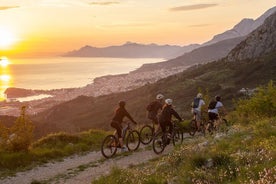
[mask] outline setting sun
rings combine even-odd
[[[9,65],[10,63],[8,59],[6,58],[0,58],[0,65],[1,67],[5,67]]]
[[[14,33],[7,29],[3,28],[0,27],[0,49],[6,49],[16,42],[16,35],[15,37]]]

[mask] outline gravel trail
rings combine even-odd
[[[91,152],[85,155],[79,155],[67,158],[60,162],[48,163],[44,165],[36,167],[30,170],[22,172],[17,173],[15,177],[9,177],[1,181],[0,182],[2,184],[30,184],[35,181],[40,182],[50,183],[69,184],[86,184],[91,183],[91,181],[103,175],[107,175],[111,171],[113,167],[126,168],[131,165],[137,165],[150,160],[154,158],[159,157],[170,152],[173,148],[169,144],[166,148],[163,154],[157,156],[150,148],[150,150],[145,147],[141,148],[140,151],[134,152],[127,155],[121,155],[111,159],[104,159],[100,152]]]

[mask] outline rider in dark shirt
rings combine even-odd
[[[173,109],[172,104],[172,99],[166,99],[165,102],[165,104],[162,109],[161,114],[159,118],[159,121],[163,134],[166,130],[167,125],[169,128],[169,133],[172,133],[173,125],[171,121],[172,115],[180,121],[182,121],[182,119],[177,112]]]
[[[119,107],[116,109],[114,117],[113,117],[111,122],[111,126],[117,130],[117,132],[119,140],[120,145],[123,149],[122,129],[122,125],[123,119],[124,117],[128,117],[134,124],[137,124],[137,122],[133,120],[133,119],[130,115],[125,108],[126,102],[124,101],[120,101],[119,103]]]
[[[162,109],[162,105],[163,107],[162,103],[164,96],[162,94],[158,94],[156,97],[156,100],[150,103],[147,108],[148,112],[148,119],[149,119],[155,124],[152,124],[157,126],[157,128],[155,128],[156,133],[160,128],[159,129],[158,114]]]

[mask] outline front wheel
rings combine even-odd
[[[117,146],[119,143],[118,139],[113,135],[110,135],[106,136],[102,143],[101,147],[101,151],[102,155],[106,158],[110,158],[116,154],[117,150]]]
[[[191,120],[190,124],[189,125],[189,134],[192,136],[194,136],[197,130],[197,124],[195,120]]]
[[[126,145],[129,151],[135,151],[139,148],[140,142],[140,135],[138,131],[137,130],[133,130],[131,131],[130,131],[126,138]]]
[[[144,125],[140,131],[140,139],[141,143],[145,145],[149,144],[152,140],[153,139],[154,131],[153,127],[152,127],[149,125],[145,125],[145,127]]]
[[[166,142],[167,142],[166,136],[168,135],[164,134],[162,133],[164,132],[160,132],[156,134],[153,139],[153,151],[157,154],[161,154],[164,150],[167,144]]]

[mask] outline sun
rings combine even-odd
[[[10,63],[8,59],[4,57],[0,58],[0,66],[3,67],[7,67]]]
[[[16,38],[15,34],[11,31],[7,29],[3,28],[0,27],[0,49],[7,49],[16,42],[17,39]]]

